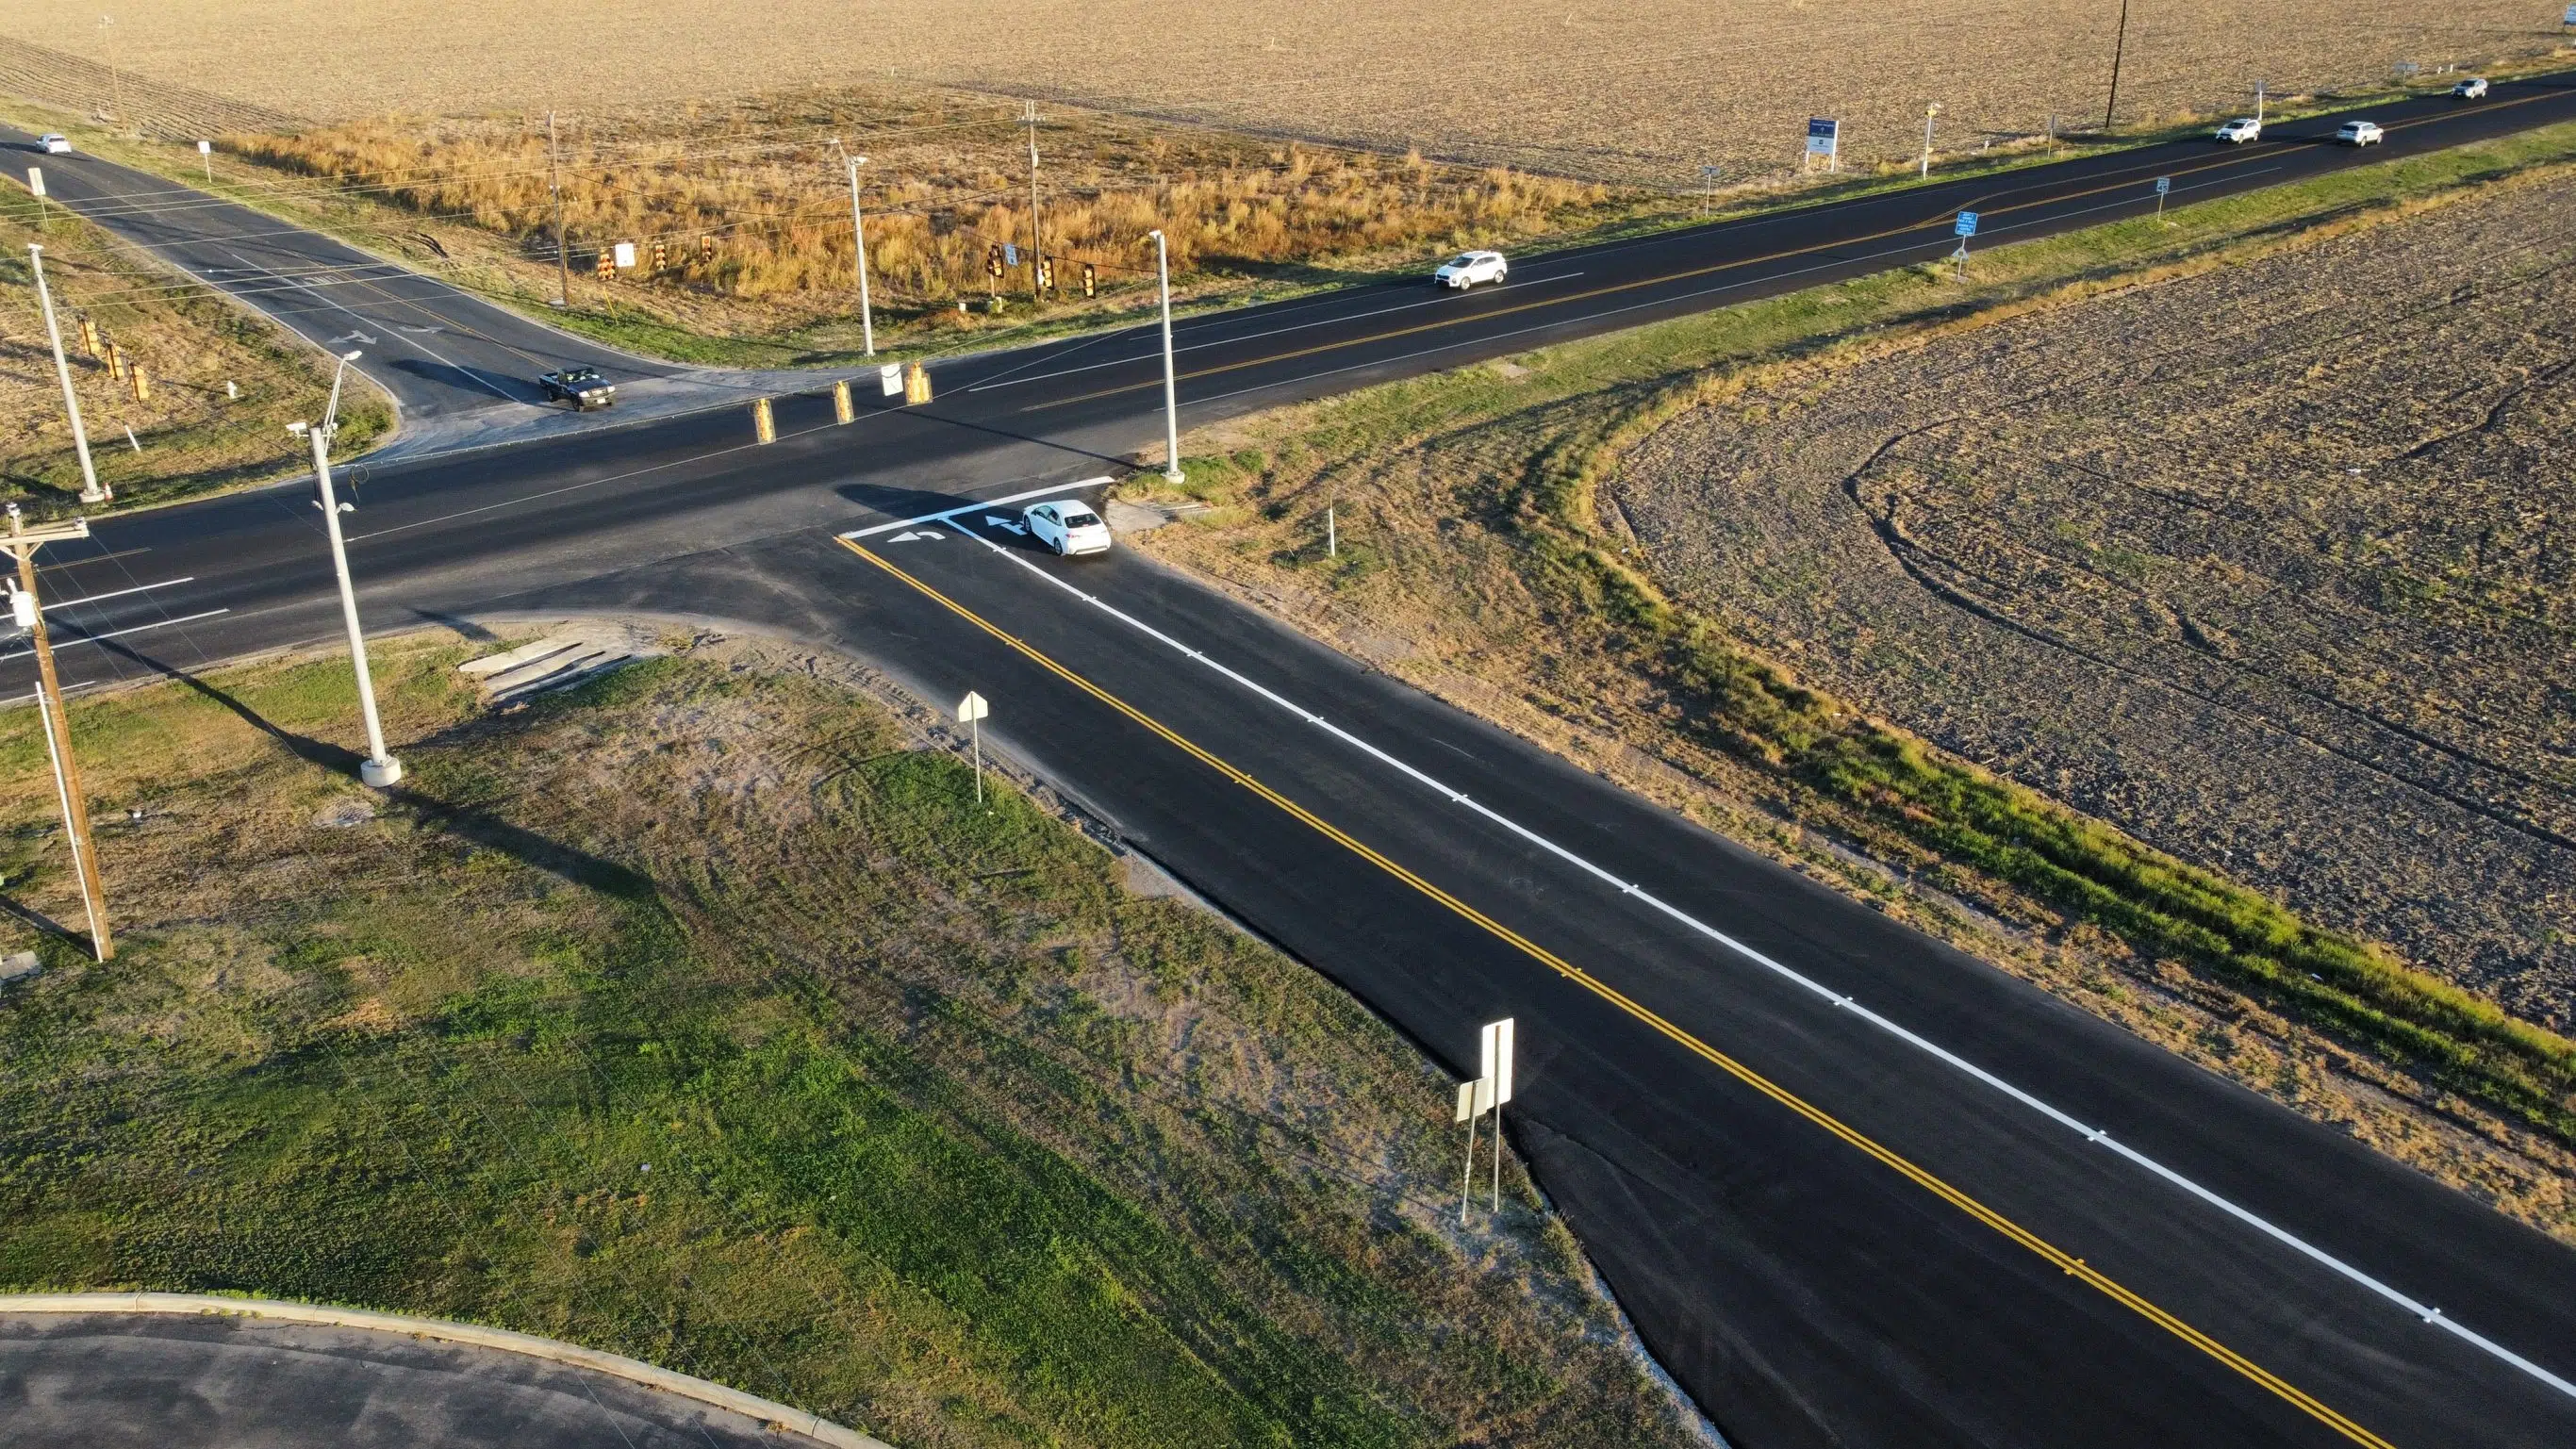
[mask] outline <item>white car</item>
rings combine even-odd
[[[1108,552],[1112,545],[1111,532],[1100,516],[1079,499],[1063,499],[1033,505],[1024,510],[1024,521],[1031,535],[1038,541],[1051,547],[1060,555],[1073,556]]]
[[[2488,95],[2489,82],[2484,77],[2470,77],[2457,82],[2449,94],[2456,98],[2470,100],[2483,99]]]
[[[46,154],[70,154],[73,148],[68,138],[60,133],[47,133],[40,137],[40,145]]]
[[[2214,139],[2221,142],[2241,145],[2258,139],[2262,130],[2262,121],[2248,117],[2232,119],[2218,127],[2213,133]]]
[[[1479,282],[1502,282],[1507,278],[1508,264],[1502,253],[1492,251],[1471,251],[1459,255],[1436,270],[1432,277],[1435,282],[1459,290],[1464,290]]]
[[[2382,143],[2384,139],[2384,132],[2378,124],[2367,120],[2352,120],[2341,125],[2335,135],[2337,143],[2359,147]]]

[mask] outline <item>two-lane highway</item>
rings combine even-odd
[[[1177,873],[1463,1067],[1482,1019],[1518,1016],[1528,1064],[1510,1130],[1652,1346],[1718,1423],[1746,1445],[2576,1444],[2576,1253],[2356,1145],[1126,553],[1068,563],[1036,554],[969,503],[1065,490],[1158,436],[1159,353],[1135,328],[941,364],[931,406],[870,409],[842,428],[811,398],[782,408],[780,443],[756,447],[738,413],[675,418],[523,448],[365,469],[350,538],[371,624],[609,609],[722,619],[786,632],[872,659],[934,700],[977,688],[996,701],[995,736]],[[2006,241],[2152,209],[2157,175],[2187,201],[2354,163],[2310,122],[2247,149],[2165,146],[1518,260],[1511,285],[1462,296],[1391,284],[1187,320],[1178,331],[1184,407],[1192,422],[1944,254],[1958,209],[1982,213],[1981,241]],[[329,636],[335,615],[308,490],[284,487],[103,523],[90,546],[47,555],[66,678],[105,681]],[[2488,103],[2413,102],[2377,111],[2399,153],[2576,115],[2576,91],[2557,80],[2501,87]],[[0,689],[24,691],[24,662],[0,659]]]

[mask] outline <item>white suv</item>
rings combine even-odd
[[[1032,535],[1062,556],[1106,553],[1112,546],[1111,532],[1101,518],[1079,499],[1063,499],[1032,505],[1024,511],[1024,520]]]
[[[1458,256],[1436,270],[1432,277],[1435,282],[1455,289],[1464,290],[1479,282],[1502,282],[1507,278],[1508,264],[1502,253],[1492,251],[1471,251]]]
[[[70,154],[74,148],[67,137],[59,133],[46,133],[40,139],[40,146],[46,154]]]
[[[2336,131],[2335,140],[2339,143],[2360,147],[2383,143],[2385,133],[2376,122],[2356,119],[2345,123]]]
[[[2263,125],[2258,119],[2248,117],[2232,119],[2218,127],[2213,133],[2214,139],[2221,142],[2241,145],[2259,139]]]
[[[2453,97],[2466,100],[2474,100],[2486,98],[2490,86],[2486,78],[2473,76],[2457,82],[2450,93]]]

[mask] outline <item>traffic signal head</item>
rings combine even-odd
[[[1002,276],[1005,270],[1002,247],[997,243],[988,247],[988,252],[986,268],[988,275],[998,278]]]

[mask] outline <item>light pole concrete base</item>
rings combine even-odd
[[[1179,468],[1175,466],[1166,469],[1161,475],[1165,481],[1176,486],[1185,481],[1185,473]]]
[[[369,759],[361,761],[359,772],[362,782],[370,788],[383,789],[397,784],[403,777],[403,767],[397,759],[389,755],[381,760]]]
[[[78,496],[80,501],[84,503],[93,504],[108,501],[111,495],[103,489],[92,489],[81,492]]]

